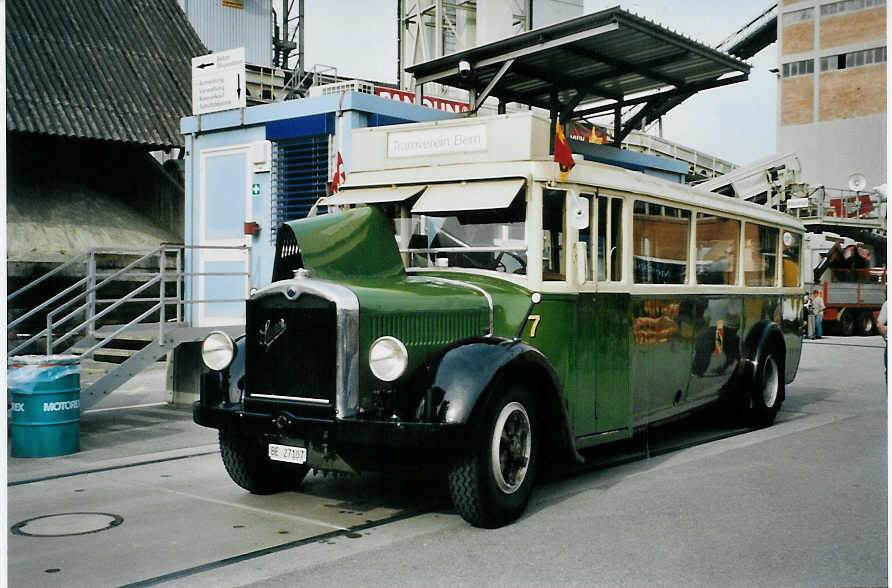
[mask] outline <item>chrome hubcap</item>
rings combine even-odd
[[[509,494],[518,490],[525,479],[531,454],[531,427],[529,417],[523,405],[517,402],[511,402],[501,410],[495,424],[491,447],[491,462],[494,478],[501,491]]]
[[[772,408],[777,400],[779,384],[779,376],[776,362],[772,356],[767,357],[764,370],[762,396],[764,406],[768,408]]]

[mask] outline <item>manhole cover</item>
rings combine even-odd
[[[13,534],[29,536],[46,537],[54,537],[80,535],[103,531],[121,525],[124,519],[118,515],[103,513],[79,512],[77,513],[66,513],[40,516],[17,523],[10,529]]]

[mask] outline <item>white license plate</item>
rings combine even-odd
[[[307,456],[307,452],[306,448],[274,444],[269,444],[268,451],[269,458],[273,460],[301,464],[306,463]]]

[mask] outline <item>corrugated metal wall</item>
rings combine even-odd
[[[273,54],[272,43],[273,33],[272,0],[177,0],[202,42],[212,51],[221,51],[245,46],[246,63],[271,67]]]

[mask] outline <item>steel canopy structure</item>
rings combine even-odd
[[[471,114],[489,97],[499,98],[499,111],[503,112],[505,103],[513,102],[550,110],[553,121],[567,121],[613,111],[616,145],[652,111],[664,108],[666,103],[683,100],[698,91],[748,80],[750,66],[741,60],[676,33],[622,9],[615,7],[408,67],[406,71],[415,77],[416,101],[420,103],[425,83],[437,83],[469,90]],[[641,105],[634,117],[622,123],[622,108]]]

